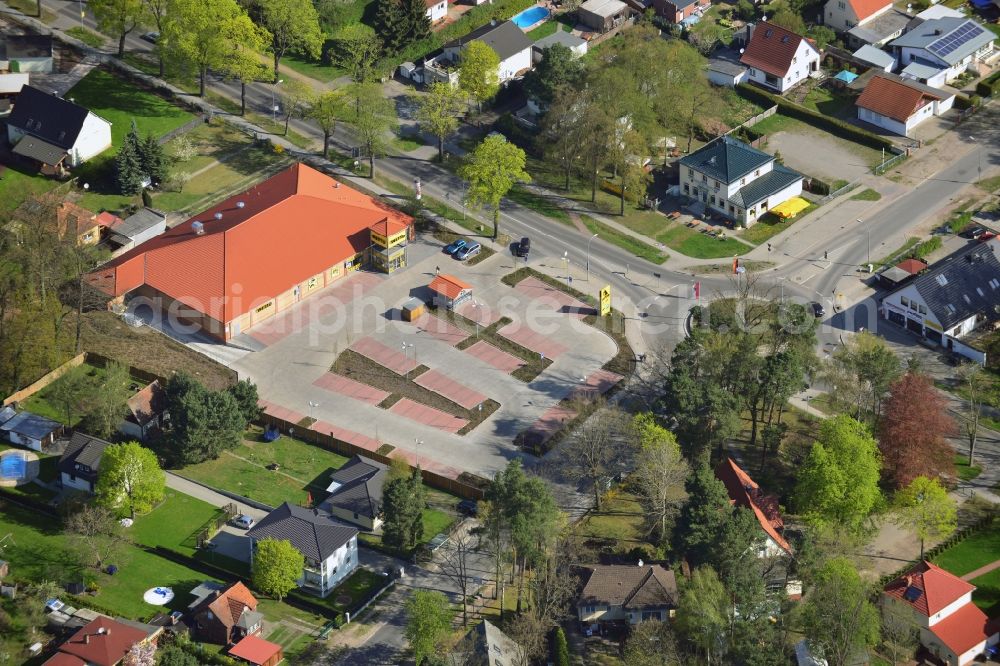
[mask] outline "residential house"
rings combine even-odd
[[[579,23],[596,32],[603,34],[624,24],[632,16],[632,10],[626,3],[619,0],[587,0],[577,8],[577,19]]]
[[[53,73],[53,41],[51,35],[9,35],[0,35],[0,72],[29,73]]]
[[[46,92],[31,85],[25,85],[14,101],[14,108],[7,120],[7,139],[13,147],[13,153],[39,165],[44,174],[62,174],[66,167],[76,167],[111,147],[111,123],[79,105]]]
[[[823,23],[838,32],[846,32],[857,26],[864,25],[872,21],[876,18],[891,11],[893,4],[890,0],[827,0],[824,7]]]
[[[511,21],[499,23],[494,20],[462,37],[444,44],[441,53],[424,61],[424,83],[443,82],[458,85],[458,66],[462,52],[469,43],[476,41],[486,44],[492,48],[500,60],[497,73],[499,83],[503,84],[520,77],[532,68],[532,49],[533,41],[516,25]]]
[[[100,615],[77,631],[67,640],[58,646],[58,651],[45,662],[43,666],[116,666],[123,663],[128,652],[137,644],[155,643],[163,628],[157,628],[149,632],[139,628],[132,623],[119,622],[104,615]]]
[[[769,210],[802,192],[803,176],[775,161],[774,157],[729,136],[722,136],[679,160],[679,173],[682,193],[702,203],[709,209],[733,220],[739,225],[750,226]]]
[[[140,297],[157,312],[184,312],[184,320],[218,341],[228,341],[365,265],[380,266],[373,255],[389,254],[390,265],[382,270],[395,270],[406,265],[406,246],[412,230],[412,218],[305,165],[299,163],[112,259],[85,277],[91,285],[114,297],[113,303],[122,302],[126,296]],[[384,234],[388,222],[392,233]]]
[[[971,601],[976,586],[927,561],[923,561],[898,578],[887,584],[882,592],[882,602],[908,611],[910,618],[919,631],[921,645],[949,666],[964,666],[973,662],[990,646],[996,645],[998,641],[997,626]]]
[[[985,353],[960,341],[982,324],[996,322],[1000,316],[1000,239],[993,237],[984,241],[973,242],[930,266],[913,280],[884,296],[881,305],[882,317],[932,342],[980,363],[985,362]]]
[[[466,636],[448,656],[447,663],[451,666],[468,666],[474,664],[478,666],[518,666],[525,662],[523,648],[488,620],[484,620],[470,630]]]
[[[302,574],[297,581],[298,587],[324,598],[356,568],[358,563],[357,544],[358,528],[337,521],[328,512],[291,505],[286,502],[271,512],[248,531],[251,542],[251,561],[258,541],[268,537],[280,540],[287,540],[306,557]]]
[[[432,280],[428,286],[432,294],[432,303],[437,307],[442,307],[452,310],[466,300],[472,297],[472,286],[457,277],[446,274],[439,274]]]
[[[852,55],[857,59],[877,70],[888,72],[895,68],[896,64],[895,60],[892,55],[880,49],[870,45],[866,44],[855,51]]]
[[[899,73],[902,78],[912,80],[934,88],[942,88],[948,84],[946,82],[949,70],[945,69],[939,69],[933,66],[927,65],[917,61],[913,61],[904,67]]]
[[[819,70],[820,55],[818,50],[805,38],[793,32],[766,22],[762,22],[752,28],[750,38],[740,62],[748,67],[748,80],[781,93],[784,93]]]
[[[63,237],[69,234],[75,237],[77,246],[86,246],[95,245],[99,242],[101,235],[101,228],[97,221],[97,216],[90,211],[72,202],[64,201],[59,206],[57,210],[58,221],[60,232]]]
[[[966,18],[965,14],[957,9],[945,6],[944,4],[932,4],[930,7],[916,14],[907,30],[914,28],[924,21],[940,18]]]
[[[880,14],[864,24],[853,27],[847,32],[846,39],[847,45],[853,49],[865,45],[881,47],[903,34],[914,17],[903,11],[893,8],[890,11]]]
[[[16,416],[17,412],[12,406],[8,405],[0,408],[0,425],[4,424],[15,416]]]
[[[369,531],[377,530],[382,522],[382,493],[388,470],[386,465],[355,454],[344,466],[334,472],[327,490],[331,493],[319,504],[321,509],[342,520],[359,526]]]
[[[167,406],[166,395],[158,380],[153,381],[126,400],[127,414],[117,430],[128,436],[143,441],[148,437],[150,433],[160,428],[164,422]]]
[[[425,0],[426,10],[426,15],[432,24],[447,18],[448,8],[448,0]]]
[[[580,58],[588,52],[588,42],[582,38],[569,32],[565,32],[560,30],[533,43],[532,52],[533,63],[536,64],[541,61],[544,56],[545,49],[557,44],[564,46],[569,49],[574,59]]]
[[[254,666],[276,666],[284,659],[281,646],[266,640],[256,635],[251,635],[244,638],[229,650],[228,654],[242,662]]]
[[[93,494],[99,475],[100,462],[104,451],[111,443],[78,431],[73,433],[67,446],[57,465],[60,475],[60,480],[63,487],[81,490]]]
[[[997,56],[994,50],[995,34],[971,19],[965,18],[946,17],[924,21],[893,41],[890,45],[900,66],[905,67],[914,62],[945,71],[945,82],[950,82],[967,70],[974,71],[978,76],[980,63],[991,61]]]
[[[7,230],[20,238],[26,225],[33,226],[50,222],[54,215],[57,234],[64,239],[73,238],[77,246],[88,246],[98,244],[101,234],[101,228],[94,213],[70,201],[61,201],[62,196],[50,194],[27,198],[13,213],[11,222],[7,226]]]
[[[115,218],[104,225],[105,231],[105,239],[112,248],[113,256],[118,256],[165,232],[166,228],[166,215],[151,208],[143,207],[123,220]]]
[[[585,624],[618,623],[622,622],[633,625],[650,620],[666,620],[672,616],[677,605],[678,591],[674,573],[658,564],[645,565],[640,561],[638,566],[618,565],[597,565],[590,567],[586,583],[576,603],[579,620]]]
[[[758,554],[759,557],[773,557],[792,554],[792,549],[783,535],[784,522],[779,509],[777,496],[763,493],[757,483],[731,458],[727,457],[716,466],[715,475],[725,486],[733,505],[748,509],[753,513],[765,536],[764,543]]]
[[[63,425],[50,419],[26,411],[22,411],[0,425],[0,432],[10,443],[42,452],[48,449],[62,433]]]
[[[658,15],[664,18],[670,23],[679,24],[693,16],[701,15],[711,4],[705,0],[653,0],[652,5]]]
[[[708,78],[711,84],[728,87],[733,87],[746,81],[748,76],[748,69],[736,62],[724,58],[714,57],[709,60],[708,73]]]
[[[955,94],[929,87],[918,82],[886,73],[879,72],[872,77],[856,101],[857,113],[859,119],[898,135],[908,136],[913,129],[928,118],[941,115],[951,108],[955,98]]]
[[[224,587],[214,582],[203,583],[192,590],[192,594],[196,594],[196,600],[189,607],[190,624],[197,640],[226,646],[237,643],[247,636],[257,634],[262,630],[263,616],[257,610],[258,602],[246,586],[239,580]]]

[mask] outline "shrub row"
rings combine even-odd
[[[976,86],[976,93],[984,98],[991,97],[1000,93],[1000,71],[998,71],[985,79],[981,80]]]
[[[996,515],[990,514],[964,529],[960,529],[954,533],[946,540],[925,552],[923,559],[932,561],[940,554],[963,541],[972,535],[991,526],[996,519]],[[892,573],[884,575],[880,578],[878,588],[882,588],[889,582],[899,577],[911,568],[917,561],[913,561]]]
[[[942,240],[940,236],[935,236],[916,245],[911,252],[911,256],[917,259],[923,259],[942,246]]]
[[[746,84],[741,84],[736,87],[737,92],[746,99],[766,107],[777,104],[779,112],[787,116],[798,119],[845,139],[850,140],[875,149],[893,150],[895,146],[892,142],[875,134],[838,119],[827,116],[790,101],[780,96]]]

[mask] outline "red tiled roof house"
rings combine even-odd
[[[820,55],[818,50],[805,38],[793,32],[767,22],[762,22],[752,28],[752,33],[741,59],[741,63],[748,67],[748,80],[781,93],[790,89],[819,69]]]
[[[259,633],[262,627],[263,616],[256,610],[258,602],[246,586],[238,580],[227,587],[219,589],[206,589],[206,594],[196,602],[191,614],[193,621],[193,628],[199,640],[222,645],[232,645],[247,636]]]
[[[885,586],[882,597],[882,604],[892,604],[908,610],[920,633],[920,642],[927,650],[950,666],[963,666],[970,663],[988,647],[996,644],[998,640],[997,628],[972,601],[975,586],[925,560]]]
[[[58,647],[58,651],[45,662],[43,666],[116,666],[122,663],[125,657],[134,645],[155,642],[159,632],[150,634],[137,628],[116,621],[106,616],[100,616],[81,628]]]
[[[432,302],[438,307],[444,307],[448,309],[453,309],[466,299],[471,297],[472,291],[472,286],[455,276],[444,274],[439,274],[429,283],[429,288],[432,293]]]
[[[872,77],[856,101],[857,115],[859,119],[901,136],[908,136],[911,130],[925,120],[933,116],[942,114],[951,108],[955,98],[954,94],[932,88],[914,81],[888,74],[879,73]]]
[[[791,547],[782,534],[784,525],[776,496],[764,494],[756,482],[730,458],[727,457],[716,466],[715,475],[725,485],[731,501],[734,505],[746,508],[753,512],[765,535],[765,544],[759,553],[759,557],[770,557],[793,554]]]
[[[254,187],[231,198],[119,256],[86,276],[89,283],[118,300],[142,298],[154,311],[193,326],[224,342],[260,323],[367,263],[379,265],[372,255],[383,249],[392,263],[383,270],[392,270],[405,266],[405,247],[412,221],[410,217],[303,164],[296,164]],[[381,232],[392,232],[387,239]]]
[[[824,9],[824,24],[838,32],[846,32],[858,26],[869,22],[892,9],[893,3],[889,0],[827,0]]]
[[[663,17],[671,23],[678,24],[695,14],[700,12],[708,8],[711,3],[706,0],[653,0],[652,4],[658,15]]]
[[[126,435],[142,441],[153,431],[160,427],[166,408],[166,396],[158,380],[154,381],[137,392],[126,401],[127,412],[123,421],[118,426],[119,431]]]

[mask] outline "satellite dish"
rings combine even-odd
[[[239,209],[243,209],[245,206],[245,202],[241,201],[239,201],[236,203],[236,207]]]
[[[767,21],[767,17],[766,14],[762,16],[762,21],[766,22]]]
[[[221,212],[216,212],[213,217],[214,217],[215,220],[221,220],[223,216]]]
[[[744,48],[741,48],[739,51],[741,55],[744,54],[745,50]]]

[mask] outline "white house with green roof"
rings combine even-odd
[[[802,193],[803,176],[775,161],[774,157],[730,136],[722,136],[679,160],[681,193],[704,204],[707,209],[725,216],[744,226],[750,226],[770,209]]]

